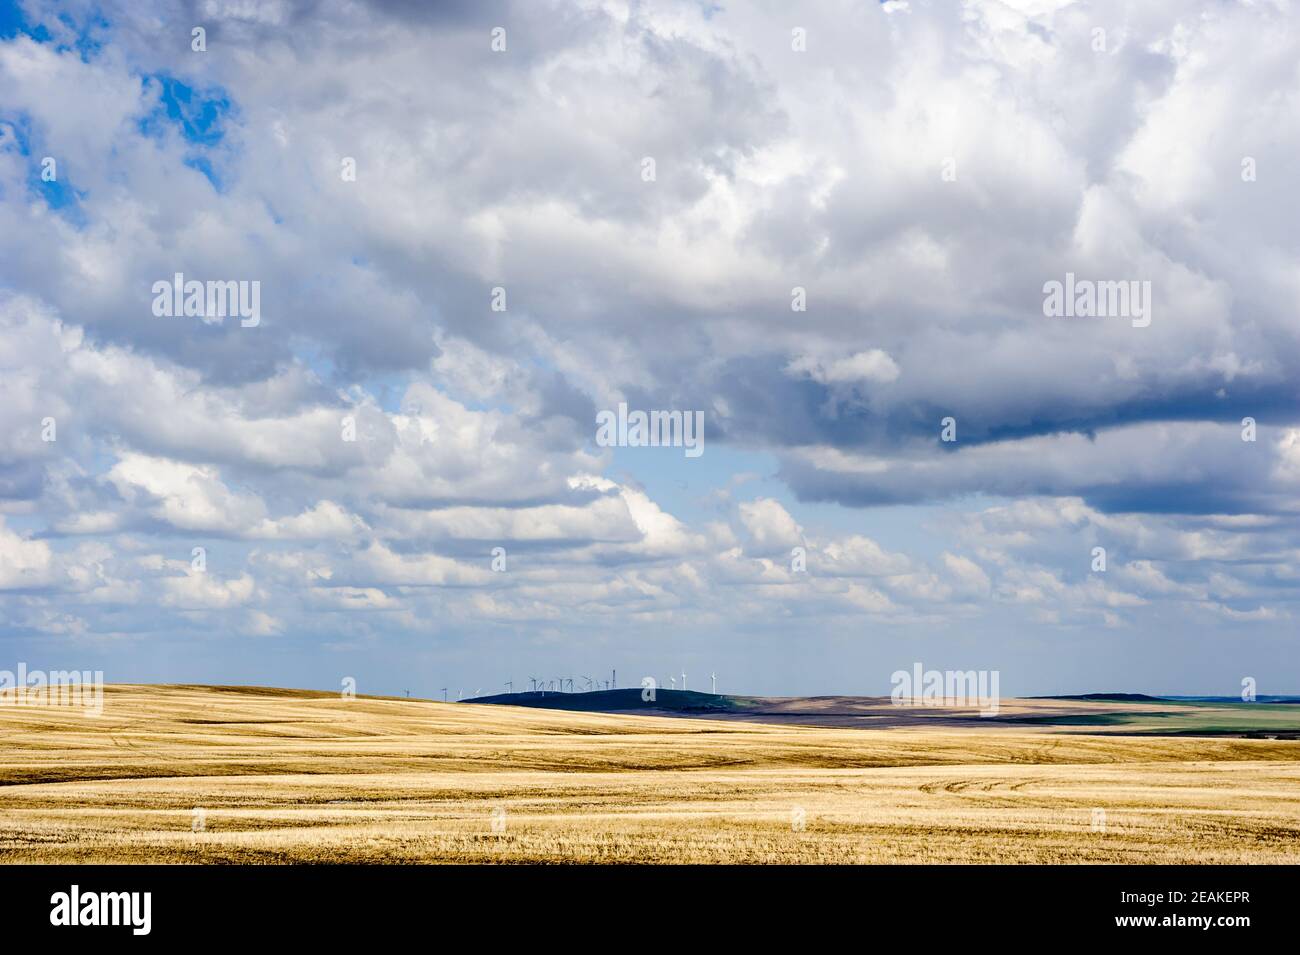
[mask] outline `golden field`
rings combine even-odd
[[[255,688],[109,686],[98,718],[64,707],[0,705],[0,860],[8,862],[514,862],[1277,863],[1300,861],[1300,743],[1288,740],[1086,735],[1035,729],[922,727],[847,729],[442,703]],[[1093,810],[1105,810],[1104,831],[1093,826]]]

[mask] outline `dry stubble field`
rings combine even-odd
[[[438,703],[251,688],[111,686],[98,719],[65,708],[0,706],[0,860],[11,862],[798,862],[983,863],[1000,862],[1279,863],[1300,861],[1300,742],[1268,740],[1130,737],[979,729],[834,729]],[[1093,829],[1093,809],[1106,810],[1105,831]],[[202,809],[203,829],[193,832],[194,809]]]

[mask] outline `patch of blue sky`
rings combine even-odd
[[[16,0],[0,0],[0,40],[9,40],[21,35],[43,43],[52,41],[52,35],[44,25],[31,23]]]
[[[992,498],[972,498],[948,503],[850,508],[831,502],[800,501],[778,475],[778,456],[768,451],[740,449],[724,445],[710,445],[706,440],[701,457],[685,458],[684,449],[668,447],[616,448],[605,476],[617,481],[632,480],[666,511],[691,526],[699,526],[700,522],[727,520],[733,504],[768,497],[780,503],[811,538],[841,537],[850,534],[866,535],[888,550],[901,551],[923,560],[938,561],[945,550],[961,550],[953,519],[1002,502]]]
[[[138,121],[137,126],[142,135],[157,139],[162,138],[172,131],[178,132],[188,147],[185,164],[204,175],[219,194],[225,190],[227,183],[220,171],[217,150],[226,145],[226,126],[237,111],[227,92],[218,86],[200,90],[169,74],[157,73],[143,76],[142,83],[158,85],[158,104],[152,111]]]
[[[41,200],[78,228],[85,227],[86,218],[80,202],[86,197],[85,191],[76,189],[69,177],[70,171],[67,161],[63,157],[46,154],[40,143],[36,142],[30,116],[25,113],[9,114],[0,112],[0,122],[11,135],[0,137],[0,142],[7,142],[28,160],[26,183],[30,195]]]
[[[298,363],[312,371],[319,380],[333,387],[350,391],[355,387],[359,387],[375,401],[387,414],[399,414],[409,410],[403,406],[403,399],[413,377],[410,373],[368,374],[360,381],[345,381],[333,357],[315,343],[301,343],[292,350]]]
[[[408,389],[414,377],[408,372],[398,372],[400,373],[370,374],[366,377],[364,387],[376,400],[384,411],[390,414],[402,414],[422,412],[426,410],[404,400]]]
[[[860,534],[871,538],[886,549],[905,552],[908,556],[935,563],[941,560],[943,552],[966,553],[970,550],[958,535],[958,523],[963,516],[1008,503],[1007,499],[976,495],[951,501],[925,504],[896,504],[853,509],[833,502],[799,502],[786,508],[805,529],[816,527],[821,536]]]
[[[224,184],[212,163],[206,156],[190,156],[183,161],[185,165],[203,174],[208,180],[216,192],[220,193],[224,191]]]
[[[33,164],[28,179],[29,189],[43,199],[50,208],[57,211],[79,228],[85,227],[86,218],[80,202],[86,197],[86,192],[75,188],[67,179],[68,173],[67,167],[61,163],[57,167],[57,179],[47,181],[43,176],[43,163],[37,162]]]
[[[8,530],[39,539],[46,536],[49,520],[43,516],[35,513],[25,514],[18,511],[5,516],[5,525]]]
[[[102,38],[109,28],[109,22],[100,12],[92,10],[81,23],[65,12],[60,13],[56,19],[64,29],[59,36],[71,36],[71,41],[41,41],[54,43],[54,48],[59,52],[74,50],[84,62],[88,62],[102,50],[103,44]],[[44,30],[43,24],[37,28]]]
[[[333,361],[316,343],[303,341],[296,344],[292,349],[293,354],[297,362],[311,370],[322,382],[329,382],[332,378],[336,369]]]
[[[770,453],[708,444],[707,430],[704,451],[699,457],[687,458],[682,447],[616,447],[605,475],[612,480],[623,482],[629,479],[644,488],[648,495],[669,513],[688,524],[725,519],[718,492],[730,489],[733,500],[748,500],[758,497],[770,497],[780,500],[789,508],[793,504],[783,486],[773,478],[777,469],[776,457]],[[595,421],[591,425],[594,447]]]
[[[110,23],[99,10],[91,8],[80,21],[65,11],[59,12],[51,24],[29,20],[26,12],[16,0],[0,0],[0,41],[22,36],[43,44],[52,44],[57,52],[75,51],[83,61],[89,61],[103,49],[103,37],[110,28]]]
[[[144,77],[145,83],[156,82],[160,85],[159,105],[150,115],[141,120],[141,130],[147,135],[158,131],[157,123],[165,120],[179,128],[188,143],[210,147],[219,144],[224,136],[224,122],[233,109],[227,93],[218,86],[201,92],[169,74],[159,73]]]

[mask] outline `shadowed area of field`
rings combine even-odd
[[[929,724],[880,730],[469,705],[254,688],[111,686],[98,718],[67,707],[0,706],[0,859],[7,861],[242,861],[1057,862],[1294,862],[1300,860],[1300,744],[1288,740],[1084,735],[1008,725],[987,729]]]
[[[621,689],[578,693],[536,692],[489,696],[466,702],[573,711],[638,714],[837,728],[961,727],[986,731],[1004,728],[1135,735],[1274,736],[1300,739],[1300,705],[1292,703],[1243,702],[1165,699],[1134,695],[1098,695],[1091,697],[1004,699],[985,712],[975,707],[927,704],[898,706],[888,697],[832,696],[804,697],[768,697],[721,695],[657,688],[653,700],[646,700],[639,689]]]

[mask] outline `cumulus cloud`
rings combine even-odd
[[[867,620],[902,629],[970,625],[1167,631],[1164,614],[1218,628],[1265,627],[1288,619],[1297,590],[1295,485],[1300,478],[1297,190],[1285,171],[1300,146],[1293,3],[829,2],[800,12],[809,52],[791,50],[788,13],[776,6],[577,2],[232,4],[28,3],[0,47],[0,610],[23,637],[128,641],[182,629],[351,647],[421,634],[437,619],[460,641],[509,632],[545,647],[565,645],[565,626],[699,634],[804,619],[831,633]],[[691,467],[594,444],[594,415],[622,401],[646,409],[705,409],[708,453]],[[1152,323],[1045,316],[1042,287],[1070,273],[1084,280],[1150,282]],[[200,281],[258,281],[262,322],[152,314],[151,286],[178,274]],[[185,41],[195,21],[207,24],[209,52],[195,55]],[[492,53],[488,30],[505,26],[509,52]],[[763,485],[737,500],[734,470]],[[209,571],[190,566],[195,546],[210,549]],[[1105,573],[1089,569],[1094,547],[1110,554]]]
[[[48,544],[42,541],[29,539],[6,527],[0,520],[0,589],[10,590],[45,587],[52,583],[56,577],[52,551]]]
[[[888,383],[897,379],[899,375],[898,367],[888,354],[878,349],[872,349],[841,358],[822,360],[806,355],[793,359],[786,367],[786,372],[792,375],[804,374],[820,384],[866,383],[871,382]]]

